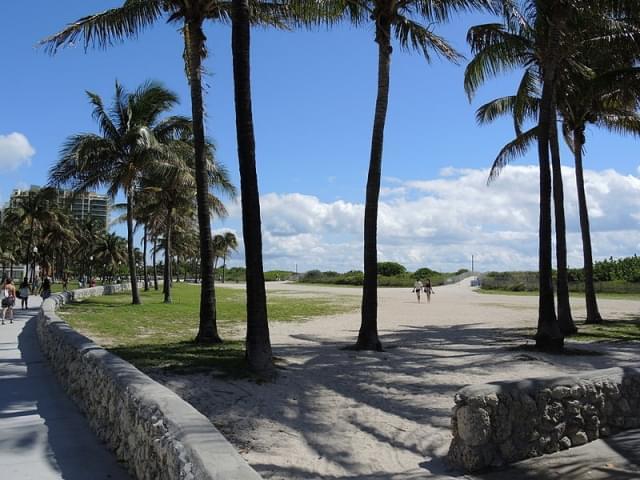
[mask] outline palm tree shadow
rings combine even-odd
[[[176,379],[184,386],[178,392],[210,418],[231,441],[242,450],[269,449],[278,446],[278,437],[286,442],[287,436],[295,436],[322,461],[338,470],[353,473],[339,478],[392,478],[382,472],[372,472],[364,455],[348,442],[335,442],[337,436],[378,445],[382,456],[399,451],[416,459],[413,469],[400,478],[421,478],[429,474],[453,474],[447,470],[442,458],[451,439],[450,418],[455,392],[469,383],[483,383],[505,378],[511,368],[519,380],[522,364],[542,371],[569,373],[589,369],[616,366],[620,360],[610,355],[585,355],[555,356],[538,352],[528,352],[526,356],[512,348],[524,342],[521,330],[489,327],[478,322],[451,326],[420,326],[400,325],[397,331],[383,331],[380,336],[386,351],[381,353],[340,349],[351,345],[350,341],[336,341],[334,336],[293,334],[298,343],[273,344],[274,354],[286,361],[275,382],[258,385],[247,380],[215,381],[216,396],[202,392],[202,376],[181,376]],[[254,465],[261,473],[289,478],[319,478],[312,468],[298,471],[275,461]],[[255,431],[262,429],[284,433],[263,435]],[[634,347],[615,345],[624,353]],[[606,353],[606,344],[595,347]],[[321,478],[335,478],[325,473]]]

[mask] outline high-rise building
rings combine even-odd
[[[108,226],[110,205],[110,201],[108,196],[99,194],[94,192],[85,192],[79,193],[63,190],[59,190],[56,200],[57,206],[61,208],[70,210],[72,216],[77,219],[83,221],[91,218],[100,223],[106,231]],[[12,193],[8,204],[9,208],[15,207],[19,198],[31,195],[40,190],[41,187],[33,185],[27,190],[16,189]]]

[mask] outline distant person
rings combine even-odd
[[[13,307],[15,303],[16,289],[12,282],[12,278],[6,278],[3,285],[2,294],[1,307],[2,305],[2,325],[6,324],[5,323],[5,319],[8,318],[11,324],[13,322],[13,315],[14,317]]]
[[[39,292],[43,300],[50,297],[51,295],[51,285],[50,281],[48,277],[46,277],[43,281],[41,286]]]
[[[63,292],[67,292],[68,290],[68,276],[65,274],[63,277],[62,281],[63,283],[62,288],[63,286]]]
[[[421,303],[421,294],[423,287],[423,286],[422,282],[418,279],[414,282],[413,292],[416,294],[418,303]]]
[[[434,292],[430,279],[427,279],[424,286],[424,291],[426,295],[427,298],[427,302],[430,303],[431,294],[435,293]]]
[[[21,300],[21,308],[23,309],[28,308],[28,300],[30,292],[29,284],[27,279],[26,276],[23,280],[20,285],[19,292],[19,296]]]

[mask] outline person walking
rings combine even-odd
[[[423,287],[423,286],[422,282],[418,279],[414,282],[413,292],[416,294],[418,303],[421,303],[421,294]]]
[[[23,309],[28,308],[28,300],[30,292],[29,283],[26,277],[25,277],[20,285],[19,292],[19,296],[21,300],[21,308]]]
[[[2,309],[2,325],[6,324],[5,323],[5,319],[9,319],[10,323],[13,323],[13,315],[14,317],[13,307],[15,303],[16,289],[12,282],[12,278],[6,278],[3,284],[1,305]]]
[[[43,300],[47,298],[51,295],[51,285],[49,277],[45,277],[40,288],[39,292]]]
[[[432,287],[432,283],[431,283],[430,279],[427,279],[424,286],[424,291],[426,295],[427,299],[427,303],[430,303],[431,295],[434,291]]]

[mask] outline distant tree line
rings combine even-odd
[[[625,293],[640,293],[640,258],[635,254],[634,256],[617,259],[612,258],[594,262],[593,273],[596,292]],[[528,291],[538,291],[539,272],[531,271],[520,271],[518,272],[489,272],[482,275],[481,288],[489,290]],[[585,273],[583,268],[568,270],[569,288],[571,292],[585,292],[584,283]],[[553,277],[557,277],[557,271],[553,271]]]
[[[406,267],[396,262],[379,262],[377,267],[378,275],[378,280],[377,285],[383,287],[412,287],[416,280],[421,280],[430,279],[433,285],[443,285],[449,277],[463,273],[467,270],[463,269],[455,273],[443,273],[424,267],[412,272],[407,271]],[[343,273],[332,271],[311,270],[300,276],[300,281],[304,283],[312,283],[361,286],[364,280],[364,272],[359,270],[354,270]]]

